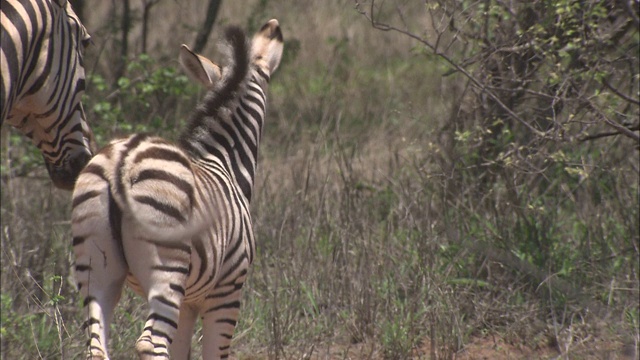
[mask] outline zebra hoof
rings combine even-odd
[[[169,358],[168,354],[166,351],[166,347],[155,347],[154,345],[148,337],[144,337],[137,341],[135,346],[140,360],[151,360],[159,358],[157,357],[162,357]]]
[[[92,354],[87,357],[87,360],[109,360],[109,358],[102,354],[98,355],[94,354]]]

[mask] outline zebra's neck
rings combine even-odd
[[[214,166],[222,166],[235,181],[247,200],[251,201],[258,155],[258,151],[266,109],[266,98],[265,93],[268,76],[254,68],[250,71],[249,80],[238,90],[238,95],[212,114],[197,113],[191,123],[190,127],[182,138],[181,143],[198,163],[208,164]],[[212,99],[205,99],[204,108],[207,101]]]
[[[18,3],[11,3],[2,1],[3,39],[2,54],[3,58],[2,65],[2,77],[3,88],[1,93],[2,121],[11,116],[9,123],[17,128],[25,125],[21,123],[26,117],[30,113],[20,109],[13,108],[14,103],[26,94],[38,92],[33,87],[41,87],[42,83],[33,83],[31,74],[49,71],[45,66],[50,66],[52,56],[58,48],[54,46],[48,47],[53,35],[52,29],[56,30],[60,27],[52,27],[52,23],[59,23],[61,10],[57,7],[43,1],[34,1]],[[5,39],[5,27],[9,28],[20,36],[19,41],[12,42]],[[30,21],[30,18],[23,18],[21,14],[25,14],[39,21]],[[46,54],[45,58],[39,55]],[[10,115],[9,109],[13,110]]]

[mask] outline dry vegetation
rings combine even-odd
[[[518,359],[523,358],[630,359],[637,355],[639,336],[639,265],[638,142],[621,134],[580,142],[578,136],[603,128],[589,123],[588,114],[579,114],[583,126],[574,138],[534,138],[516,122],[496,128],[498,118],[487,118],[477,90],[447,62],[404,34],[375,30],[369,21],[347,1],[259,1],[223,2],[205,55],[215,58],[215,40],[220,27],[234,22],[252,30],[266,19],[279,18],[286,40],[284,61],[271,83],[269,116],[263,138],[253,211],[259,252],[247,286],[234,344],[237,359]],[[2,359],[80,359],[85,337],[81,327],[81,310],[70,277],[70,193],[52,189],[35,150],[21,136],[2,128]],[[85,106],[101,145],[117,135],[137,131],[154,131],[172,139],[200,94],[175,67],[179,43],[193,44],[205,1],[181,2],[160,0],[151,10],[146,56],[140,56],[141,1],[132,1],[133,15],[126,69],[121,80],[114,78],[118,71],[120,2],[97,2],[83,12],[96,46],[87,53],[90,78]],[[126,290],[120,303],[112,330],[111,352],[114,359],[129,359],[145,318],[143,302]],[[408,26],[402,28],[431,41],[436,22],[422,2],[398,1],[380,6],[379,20]],[[462,54],[473,45],[454,43],[449,54]],[[619,114],[638,116],[638,106],[633,104]],[[637,103],[638,69],[631,90]],[[638,30],[631,32],[637,54]]]

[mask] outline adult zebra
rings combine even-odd
[[[91,130],[87,124],[81,101],[85,86],[85,76],[83,64],[83,49],[90,40],[88,33],[66,0],[2,0],[0,4],[1,27],[0,52],[1,80],[0,99],[1,111],[0,124],[5,121],[18,129],[39,148],[44,158],[46,167],[53,182],[57,187],[70,190],[81,170],[91,158],[95,144]]]
[[[227,358],[240,306],[241,290],[254,255],[254,241],[249,210],[257,161],[258,149],[266,108],[266,89],[271,75],[279,64],[283,48],[282,34],[277,20],[269,20],[249,43],[242,31],[234,26],[225,31],[229,63],[224,69],[182,46],[180,60],[187,73],[210,89],[194,113],[177,146],[157,137],[139,134],[113,141],[96,155],[79,176],[73,195],[72,225],[76,280],[86,307],[89,340],[88,357],[92,359],[108,359],[107,342],[109,325],[125,281],[148,301],[150,310],[143,332],[135,346],[141,359],[166,359],[171,352],[172,359],[188,359],[195,321],[199,315],[203,322],[203,359]]]

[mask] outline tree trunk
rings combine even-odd
[[[121,36],[120,57],[117,68],[116,67],[115,78],[116,83],[125,73],[128,51],[128,36],[130,31],[131,25],[131,15],[130,0],[123,0],[123,11],[121,21]]]
[[[142,28],[142,38],[141,53],[147,53],[147,47],[148,25],[148,21],[151,8],[159,2],[159,0],[142,0],[143,5]]]
[[[194,46],[193,47],[193,51],[197,53],[201,53],[207,43],[209,35],[215,22],[220,4],[221,4],[222,0],[211,0],[208,7],[206,17],[202,27],[200,29],[197,34]]]

